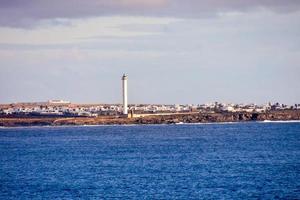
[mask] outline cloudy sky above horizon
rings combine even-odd
[[[36,101],[45,101],[49,99],[63,99],[79,103],[121,103],[121,75],[126,72],[129,77],[129,103],[199,103],[214,102],[253,103],[279,102],[291,104],[300,103],[300,1],[296,0],[185,0],[87,0],[83,1],[75,0],[0,0],[0,103]]]

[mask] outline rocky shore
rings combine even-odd
[[[228,112],[218,113],[184,113],[168,115],[159,115],[143,117],[133,118],[127,118],[115,116],[116,117],[81,117],[59,118],[48,118],[44,117],[38,118],[0,118],[0,126],[5,127],[32,126],[51,126],[74,125],[97,125],[138,124],[165,124],[188,123],[202,123],[225,122],[237,122],[260,121],[268,120],[273,121],[277,121],[300,120],[300,110],[285,110],[283,111],[271,111],[264,113],[245,113],[247,112],[239,113],[232,113]]]

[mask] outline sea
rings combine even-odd
[[[265,123],[251,122],[249,123],[203,124],[158,125],[106,126],[37,127],[15,128],[0,128],[0,199],[300,199],[300,122],[282,123]]]

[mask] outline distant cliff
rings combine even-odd
[[[228,112],[218,113],[193,113],[165,115],[158,115],[142,117],[134,118],[110,117],[80,117],[58,118],[49,118],[45,117],[37,118],[0,118],[0,126],[10,127],[21,126],[48,126],[75,125],[102,125],[125,124],[164,124],[187,123],[202,123],[225,122],[237,122],[260,121],[268,120],[272,121],[281,120],[285,121],[290,120],[300,120],[300,110],[285,110],[283,111],[272,111],[264,113],[248,113],[244,112],[240,113],[232,113]]]

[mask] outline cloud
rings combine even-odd
[[[63,18],[79,18],[103,16],[126,15],[158,16],[179,17],[192,17],[197,18],[201,17],[216,16],[220,13],[233,12],[244,12],[259,9],[266,9],[278,12],[287,12],[298,11],[300,8],[300,0],[253,0],[249,1],[241,0],[164,0],[88,0],[81,1],[77,0],[21,0],[1,0],[0,11],[0,26],[19,27],[30,27],[38,24],[41,20]]]
[[[47,22],[44,25],[34,29],[13,29],[5,27],[0,28],[0,48],[6,45],[15,45],[19,44],[24,45],[51,45],[74,44],[85,42],[92,40],[97,40],[100,38],[125,38],[149,36],[162,34],[159,30],[153,31],[150,29],[146,29],[147,26],[161,26],[180,21],[179,19],[150,17],[130,17],[126,16],[124,17],[103,17],[91,18],[84,20],[80,19],[76,19],[60,22],[55,26],[49,26]],[[135,27],[142,27],[140,28],[134,28]],[[133,27],[131,30],[130,27]]]

